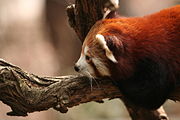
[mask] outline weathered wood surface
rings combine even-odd
[[[0,100],[4,103],[10,106],[12,111],[6,114],[14,116],[25,116],[29,113],[36,111],[40,111],[50,109],[48,108],[53,108],[63,113],[67,112],[68,108],[92,101],[104,102],[102,100],[106,98],[112,99],[115,98],[122,98],[133,120],[155,120],[160,118],[158,117],[167,118],[166,115],[162,107],[158,110],[154,111],[150,111],[139,108],[133,105],[126,100],[125,100],[117,87],[113,85],[111,80],[106,78],[98,79],[92,81],[92,89],[91,87],[89,78],[82,76],[70,75],[66,76],[54,77],[41,77],[25,72],[17,66],[10,64],[3,60],[0,60]],[[179,101],[180,99],[179,92],[179,86],[176,91],[172,94],[171,99]]]
[[[67,76],[53,77],[39,77],[35,75],[25,72],[18,67],[8,63],[3,60],[0,60],[0,100],[11,107],[12,111],[8,113],[8,115],[25,116],[30,112],[46,110],[50,108],[54,108],[59,111],[63,113],[67,112],[68,108],[84,103],[91,101],[100,101],[105,98],[115,98],[121,96],[120,91],[116,87],[112,85],[111,81],[107,79],[98,80],[97,83],[92,82],[92,89],[89,80],[89,78],[82,76],[71,75]]]

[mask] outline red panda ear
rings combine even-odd
[[[118,62],[112,52],[107,45],[107,43],[104,36],[100,34],[97,34],[96,37],[96,39],[98,42],[102,47],[105,51],[106,57],[113,62],[116,63]]]
[[[117,35],[104,35],[104,37],[106,41],[106,43],[108,47],[113,53],[116,57],[119,56],[123,55],[124,51],[125,51],[125,47],[123,43],[121,38]]]

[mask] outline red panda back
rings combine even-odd
[[[105,36],[116,35],[120,36],[121,40],[122,41],[127,45],[131,46],[131,48],[128,52],[133,52],[134,57],[137,59],[148,55],[155,59],[162,59],[166,61],[167,63],[171,63],[172,68],[174,68],[174,72],[179,72],[176,74],[180,74],[180,20],[180,5],[174,7],[166,9],[154,14],[145,16],[143,17],[125,18],[107,19],[98,22],[94,27],[94,30],[93,28],[90,36],[91,36],[98,33],[98,34],[102,34]]]

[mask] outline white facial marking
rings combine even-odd
[[[81,52],[81,55],[79,59],[76,64],[79,68],[81,70],[79,72],[85,75],[90,77],[93,73],[94,75],[94,72],[92,68],[90,66],[86,61],[85,56],[87,53],[87,52],[89,49],[86,45],[82,54]]]
[[[89,49],[86,45],[82,54],[81,52],[81,55],[79,59],[76,64],[78,65],[78,66],[87,64],[85,58],[85,54],[86,56],[87,52]]]
[[[95,58],[94,57],[93,62],[95,65],[97,69],[102,76],[110,76],[110,72],[108,68],[102,63],[104,62],[101,62],[101,60],[97,58]]]
[[[81,67],[85,65],[86,64],[85,59],[85,57],[82,53],[79,59],[76,64],[76,65],[80,67],[81,70]]]
[[[111,60],[112,62],[117,63],[117,61],[114,56],[113,54],[108,47],[105,40],[104,36],[100,34],[98,34],[97,33],[96,38],[99,42],[100,44],[103,48],[104,49],[105,49],[106,54],[107,58]]]
[[[89,47],[87,46],[85,46],[84,51],[85,56],[86,55],[88,50],[89,50]]]

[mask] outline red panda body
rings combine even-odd
[[[154,14],[142,17],[125,18],[105,19],[96,23],[92,28],[88,34],[83,44],[83,48],[88,45],[89,51],[89,56],[95,57],[96,56],[102,57],[102,62],[109,70],[110,76],[114,82],[119,88],[127,99],[128,99],[133,103],[142,107],[149,109],[156,109],[162,105],[168,98],[170,94],[174,89],[176,83],[180,81],[180,5],[163,10]],[[118,62],[113,62],[107,59],[102,55],[98,54],[104,54],[104,50],[98,50],[101,48],[95,38],[98,33],[103,36],[109,49],[112,53],[117,61]],[[93,75],[96,76],[102,76],[98,74]],[[94,64],[93,70],[96,69]]]

